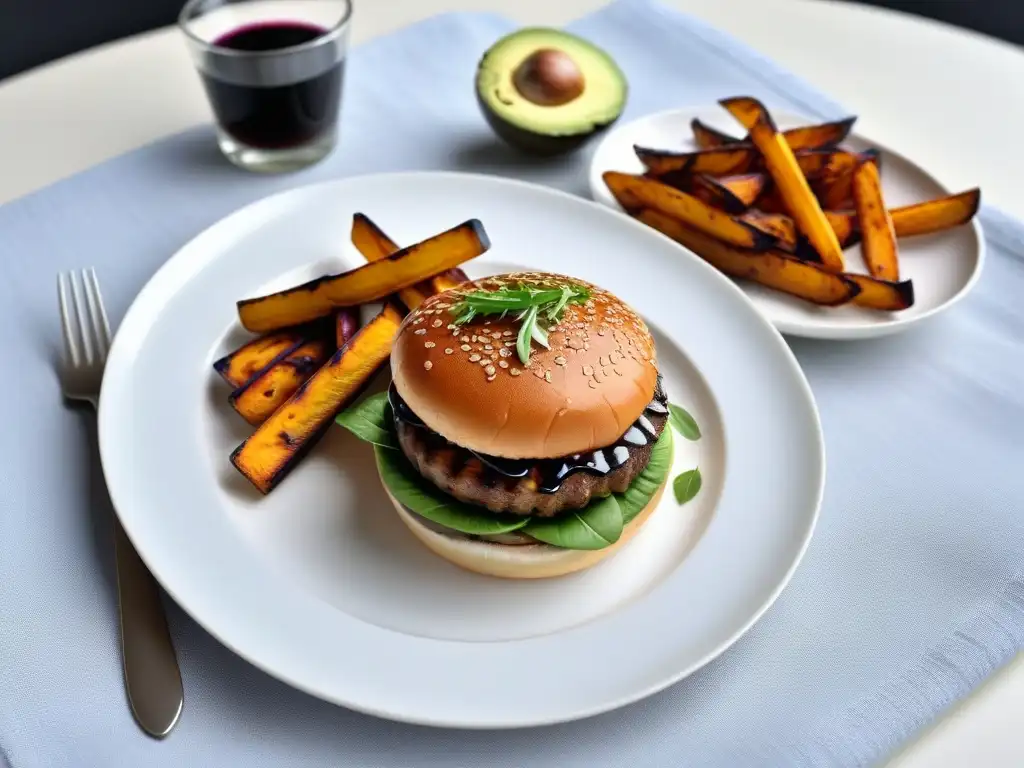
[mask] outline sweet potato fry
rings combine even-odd
[[[233,392],[229,398],[229,403],[246,421],[255,426],[261,424],[297,390],[328,358],[336,347],[326,339],[315,339],[300,345],[281,359],[266,368],[246,384]]]
[[[783,214],[766,213],[759,210],[750,210],[740,216],[741,220],[771,235],[777,239],[777,247],[784,251],[793,252],[796,248],[798,236],[796,226],[793,219]]]
[[[821,149],[836,146],[847,137],[857,117],[850,117],[842,120],[786,130],[782,134],[793,151],[809,149]],[[696,118],[691,121],[691,126],[697,146],[703,149],[720,147],[744,143],[747,139],[737,138],[713,128]]]
[[[854,282],[861,288],[861,292],[854,298],[853,303],[858,306],[872,309],[892,311],[899,311],[913,306],[915,298],[912,280],[908,280],[901,282],[890,282],[859,274],[845,273],[844,277]]]
[[[852,194],[853,174],[858,165],[866,161],[870,161],[880,168],[880,154],[875,150],[867,150],[861,153],[836,152],[817,179],[812,180],[811,185],[823,209],[841,209],[852,206]]]
[[[644,209],[637,214],[637,218],[683,245],[724,273],[735,278],[748,279],[820,305],[833,306],[846,303],[855,298],[861,289],[856,283],[839,274],[827,270],[817,265],[804,262],[778,251],[756,253],[737,249],[684,225],[677,221],[654,210]]]
[[[897,238],[936,233],[969,222],[977,212],[980,204],[980,189],[974,188],[961,193],[892,209],[889,212]],[[832,211],[825,211],[826,217],[844,246],[857,242],[861,235],[856,212],[852,210]]]
[[[836,146],[847,137],[857,117],[849,117],[842,120],[789,129],[781,133],[793,151],[824,149]],[[695,141],[701,150],[749,143],[749,137],[739,138],[718,130],[695,118],[690,122]]]
[[[749,207],[759,198],[767,185],[768,179],[766,175],[761,173],[750,173],[746,174],[720,177],[716,179],[710,179],[727,190],[744,205]]]
[[[711,206],[731,214],[741,214],[750,206],[736,195],[726,186],[714,178],[701,174],[683,176],[681,186],[669,185],[688,193]],[[667,184],[667,179],[660,179]]]
[[[691,122],[691,127],[694,140],[699,149],[709,149],[723,147],[741,143],[742,139],[735,137],[709,126],[698,118],[694,118]]]
[[[804,233],[821,258],[825,268],[838,272],[842,271],[844,264],[842,250],[835,233],[829,225],[820,206],[785,139],[779,134],[766,109],[757,100],[748,97],[724,100],[720,103],[750,131],[751,139],[763,155],[768,171],[776,185],[785,204],[800,230]]]
[[[893,282],[899,280],[898,251],[895,231],[891,217],[885,207],[877,166],[870,162],[865,161],[856,168],[853,175],[853,195],[862,235],[862,250],[865,262],[870,274],[877,278]]]
[[[890,212],[897,237],[906,237],[937,232],[964,224],[971,220],[979,210],[981,194],[977,187],[958,194],[894,209]]]
[[[608,170],[602,177],[612,193],[625,209],[650,208],[661,212],[725,242],[738,246],[755,250],[764,250],[772,246],[776,240],[772,236],[712,207],[692,196],[654,180],[638,176]]]
[[[357,212],[353,217],[351,240],[367,261],[374,262],[388,257],[401,249],[367,215]],[[399,291],[399,297],[409,310],[414,309],[428,297],[434,294],[450,288],[460,283],[468,281],[468,277],[461,268],[455,268]]]
[[[336,348],[343,347],[359,329],[359,324],[360,316],[358,308],[354,307],[340,309],[336,314],[335,321],[335,328]]]
[[[634,146],[636,155],[648,170],[658,175],[676,171],[687,173],[704,173],[714,176],[733,175],[747,172],[751,165],[757,158],[757,153],[750,147],[741,146],[737,148],[726,147],[690,152],[677,152]]]
[[[304,322],[331,314],[337,308],[370,302],[454,267],[485,252],[489,247],[489,241],[482,224],[474,219],[426,240],[392,254],[385,259],[370,263],[342,274],[321,278],[293,288],[270,295],[238,302],[238,311],[242,325],[250,331],[264,332]]]
[[[231,455],[231,463],[264,494],[269,493],[288,473],[330,425],[336,414],[361,392],[381,365],[388,360],[394,336],[401,324],[403,313],[397,306],[389,304],[361,329],[346,346],[340,349],[248,438]]]
[[[301,344],[307,339],[303,329],[289,329],[254,339],[236,350],[214,362],[213,367],[227,383],[236,388],[242,386],[263,369]]]

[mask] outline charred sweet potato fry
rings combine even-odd
[[[645,209],[638,213],[637,218],[683,245],[724,273],[735,278],[748,279],[820,305],[833,306],[846,303],[855,298],[861,289],[857,284],[841,275],[775,250],[759,253],[741,250],[714,239],[656,211]]]
[[[381,365],[388,361],[394,337],[404,316],[398,307],[389,304],[350,340],[348,344],[340,349],[250,436],[231,455],[231,463],[264,494],[269,493],[289,472],[329,426],[338,412],[360,393]]]
[[[845,273],[844,277],[856,283],[862,289],[853,300],[854,305],[872,309],[892,311],[897,311],[909,308],[914,304],[914,291],[912,281],[908,280],[901,282],[890,282],[859,274]]]
[[[691,122],[691,127],[694,140],[699,149],[709,149],[742,143],[742,140],[709,126],[698,118],[694,118]]]
[[[782,134],[793,151],[809,149],[820,149],[832,147],[843,141],[852,129],[856,117],[850,117],[842,120],[786,130]],[[749,140],[734,137],[711,127],[696,118],[690,122],[695,141],[701,149],[720,147],[739,144]]]
[[[303,329],[290,329],[254,339],[236,350],[214,362],[213,367],[227,383],[236,388],[242,386],[263,369],[305,341],[306,337]]]
[[[854,171],[863,162],[870,161],[878,167],[881,155],[875,150],[867,150],[861,153],[836,152],[818,177],[811,181],[811,185],[823,209],[837,210],[852,206],[852,188]]]
[[[238,311],[242,325],[250,331],[264,332],[304,322],[331,314],[335,309],[374,301],[431,276],[443,272],[480,255],[489,249],[489,241],[482,224],[473,219],[445,232],[394,253],[387,257],[341,274],[321,278],[293,288],[270,295],[238,302]]]
[[[843,271],[844,263],[841,247],[788,144],[777,130],[769,114],[762,104],[753,98],[743,97],[723,100],[721,104],[748,129],[752,141],[764,157],[765,164],[787,208],[798,226],[821,257],[823,266],[837,272]]]
[[[315,339],[300,345],[278,361],[270,365],[242,387],[235,390],[229,398],[229,403],[246,421],[255,426],[261,424],[283,404],[328,358],[336,347],[326,339]]]
[[[739,218],[745,222],[771,235],[777,239],[777,247],[788,252],[795,251],[798,237],[795,222],[789,217],[783,214],[766,213],[759,210],[749,210]]]
[[[336,349],[344,346],[358,330],[360,317],[358,308],[354,307],[340,309],[336,314],[335,321],[335,329]]]
[[[367,216],[357,212],[353,217],[351,237],[353,243],[367,261],[373,262],[389,257],[400,249],[381,228]],[[468,277],[461,268],[455,268],[399,291],[399,297],[409,310],[414,309],[428,297],[434,294],[450,288],[460,283],[468,281]]]
[[[855,170],[853,176],[853,194],[862,236],[862,250],[865,263],[871,276],[893,282],[899,281],[898,250],[895,231],[892,220],[885,206],[877,166],[870,162],[863,162]]]
[[[603,179],[612,193],[625,209],[650,208],[679,220],[692,227],[730,244],[755,250],[764,250],[772,246],[775,240],[772,236],[708,205],[699,199],[652,179],[608,170],[603,175]]]
[[[958,226],[969,222],[977,212],[980,204],[980,189],[974,188],[961,193],[892,209],[889,212],[897,238],[901,238],[934,233]],[[856,212],[851,210],[835,211],[825,211],[826,216],[844,246],[857,242],[860,238],[860,230]]]
[[[675,171],[687,173],[703,173],[715,176],[739,174],[747,172],[751,165],[757,158],[757,153],[750,147],[726,147],[690,152],[677,152],[634,146],[636,155],[648,170],[659,175]]]
[[[964,224],[971,220],[979,209],[981,193],[977,187],[958,194],[894,209],[890,212],[897,237],[905,237],[936,232]]]
[[[767,175],[760,173],[750,173],[746,174],[720,177],[716,179],[709,179],[727,190],[738,200],[747,207],[753,205],[763,192],[768,182]]]

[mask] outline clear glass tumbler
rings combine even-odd
[[[350,0],[189,0],[180,14],[179,24],[187,39],[215,117],[220,149],[230,161],[247,170],[266,172],[294,171],[327,157],[336,144],[352,5]]]

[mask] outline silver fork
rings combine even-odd
[[[182,680],[156,584],[129,540],[116,515],[111,513],[113,522],[123,670],[130,707],[139,725],[152,736],[162,738],[172,731],[180,715],[183,702]],[[97,408],[103,371],[111,341],[111,335],[95,271],[89,268],[80,272],[61,273],[58,277],[58,293],[64,342],[64,355],[60,367],[61,388],[68,399],[88,402]]]

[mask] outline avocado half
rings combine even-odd
[[[588,41],[560,30],[548,28],[524,28],[502,38],[490,47],[479,62],[476,77],[476,94],[483,113],[493,130],[509,144],[537,154],[552,155],[571,151],[614,122],[623,111],[629,89],[624,74],[608,54]]]

